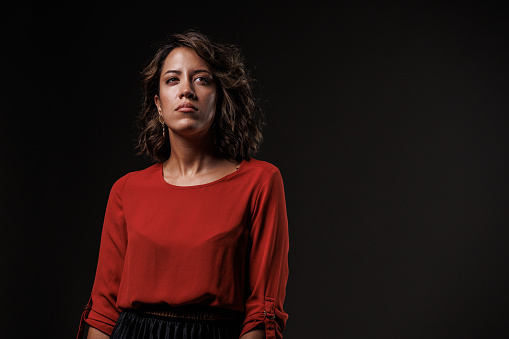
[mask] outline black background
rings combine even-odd
[[[259,157],[280,167],[285,183],[290,231],[290,276],[285,307],[290,316],[285,338],[492,338],[509,336],[508,211],[508,120],[509,60],[507,12],[486,3],[464,2],[454,4],[359,2],[329,6],[308,2],[302,5],[255,2],[227,6],[220,3],[174,2],[163,4],[123,3],[119,6],[83,3],[39,4],[25,2],[2,12],[1,170],[1,319],[2,337],[72,338],[76,333],[81,311],[89,296],[94,276],[103,217],[110,186],[123,174],[151,165],[147,158],[137,157],[133,148],[135,136],[134,121],[140,107],[140,72],[155,52],[154,44],[170,33],[194,28],[219,40],[241,45],[266,112],[265,140]]]

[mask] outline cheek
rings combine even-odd
[[[217,108],[217,95],[214,95],[213,98],[212,97],[209,104],[211,108],[211,110],[213,110],[215,112]]]
[[[172,88],[164,88],[166,89],[162,89],[159,91],[159,95],[161,103],[163,106],[167,106],[172,105],[172,104],[175,100],[175,95],[172,90]]]
[[[214,116],[217,110],[217,94],[216,92],[209,94],[206,103],[207,101],[207,110],[212,114],[210,115]]]
[[[213,94],[212,96],[211,94],[211,101],[210,103],[214,109],[215,110],[217,109],[218,97],[219,96],[217,90],[218,89],[216,89]]]

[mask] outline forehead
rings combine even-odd
[[[167,70],[179,70],[181,71],[186,70],[201,69],[210,70],[205,60],[198,56],[196,52],[192,49],[187,47],[177,47],[170,52],[166,58],[163,67],[163,73]]]

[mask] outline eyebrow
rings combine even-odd
[[[209,74],[211,75],[213,74],[209,71],[205,69],[200,69],[193,71],[192,74],[195,74],[204,72]],[[168,70],[162,75],[168,74],[166,73],[171,73],[182,74],[182,72],[178,70]]]

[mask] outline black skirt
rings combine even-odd
[[[151,314],[134,310],[124,310],[120,315],[109,339],[213,339],[238,339],[240,335],[243,321],[242,319],[224,320],[203,320],[176,318]]]

